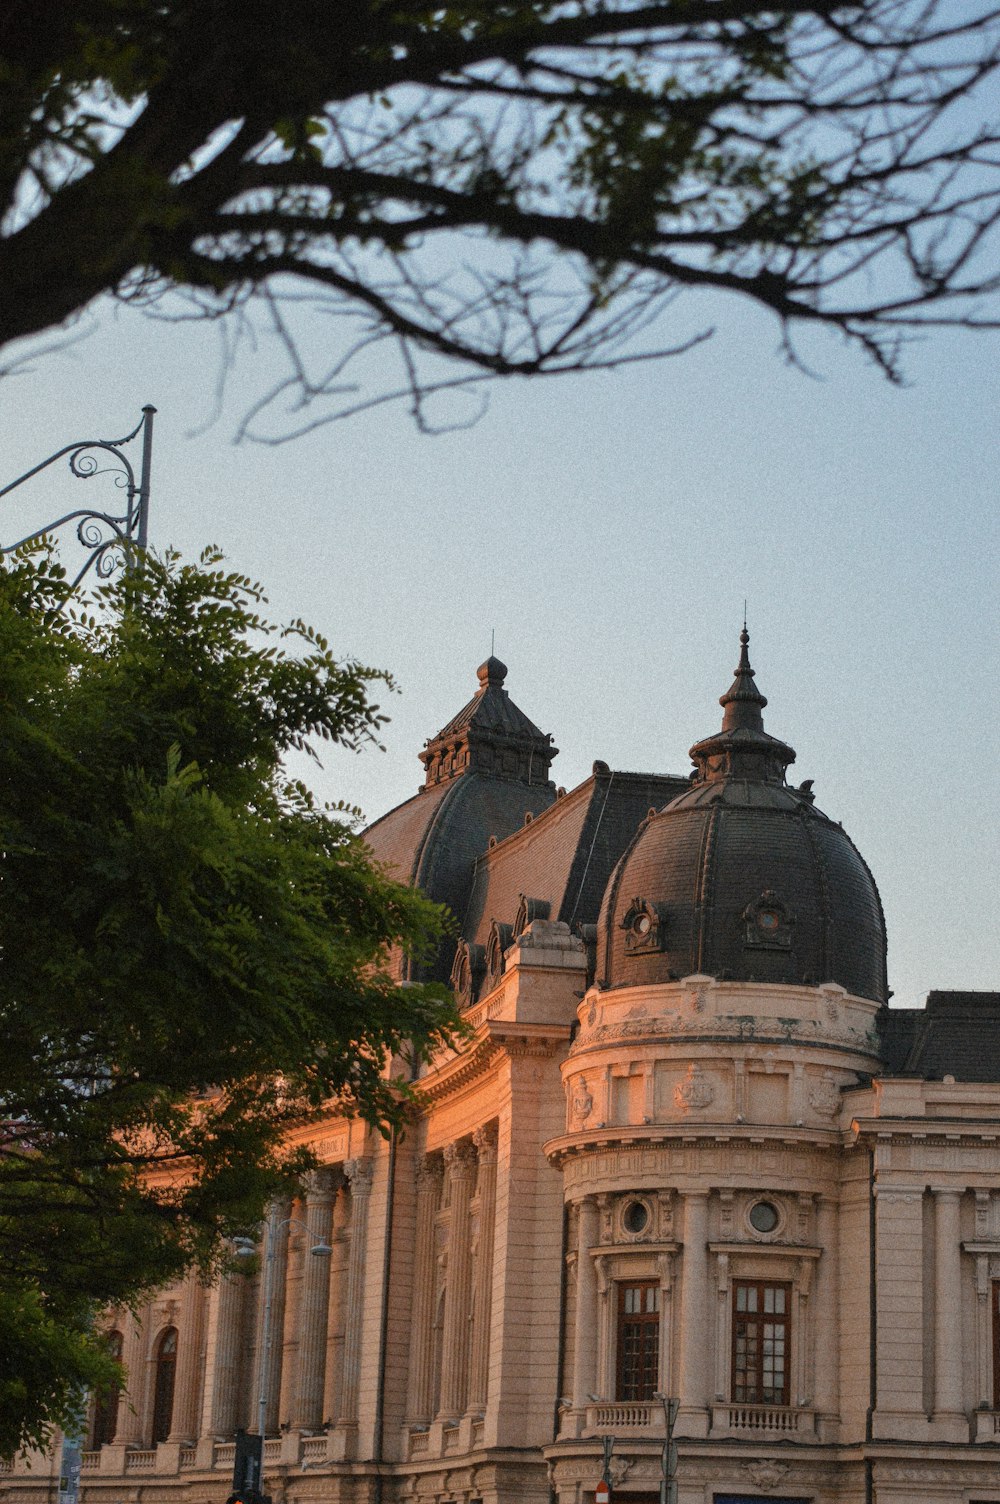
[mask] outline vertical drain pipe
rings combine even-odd
[[[565,1357],[566,1310],[567,1296],[567,1254],[569,1219],[569,1208],[564,1199],[563,1208],[562,1227],[560,1279],[560,1296],[557,1347],[556,1391],[553,1419],[553,1444],[558,1438],[560,1419],[560,1402],[563,1392]],[[557,1504],[557,1492],[553,1476],[550,1481],[550,1504]]]
[[[377,1376],[376,1407],[373,1432],[375,1473],[373,1504],[383,1504],[383,1464],[385,1393],[387,1358],[387,1339],[394,1205],[397,1147],[397,1130],[394,1125],[390,1135],[386,1201],[386,1223],[383,1256],[379,1348]]]
[[[874,1148],[869,1148],[869,1302],[869,1402],[866,1414],[865,1438],[866,1444],[865,1469],[865,1504],[874,1504],[873,1460],[870,1453],[873,1439],[873,1418],[877,1400],[877,1277],[875,1163]]]

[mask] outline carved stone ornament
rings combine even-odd
[[[625,949],[628,956],[662,951],[664,947],[665,929],[664,916],[658,906],[652,905],[644,899],[637,897],[632,900],[623,917],[620,926],[625,932]]]
[[[490,993],[500,983],[505,969],[505,953],[512,940],[512,926],[501,923],[493,919],[485,948],[485,976],[483,993]]]
[[[450,977],[450,982],[460,1008],[467,1008],[475,1001],[485,969],[485,960],[484,947],[476,944],[470,945],[465,939],[460,939],[457,944],[455,956]]]
[[[624,1457],[612,1457],[608,1469],[609,1479],[612,1489],[618,1489],[627,1480],[632,1464],[632,1459]]]
[[[809,1105],[820,1116],[829,1118],[835,1114],[840,1103],[841,1094],[833,1074],[827,1070],[812,1086],[809,1092]]]
[[[710,1105],[714,1099],[715,1091],[696,1062],[690,1062],[686,1077],[674,1087],[674,1103],[680,1110],[700,1110]]]
[[[512,932],[512,938],[518,938],[534,920],[539,919],[547,920],[550,916],[550,902],[534,898],[521,894],[519,900],[519,904]]]
[[[746,1464],[746,1473],[754,1487],[770,1491],[781,1483],[789,1471],[789,1465],[771,1459],[765,1459],[758,1461],[751,1461]]]
[[[747,905],[741,916],[744,924],[744,944],[749,948],[787,950],[791,948],[794,919],[786,905],[772,889],[765,889],[758,899]]]
[[[590,1115],[593,1109],[594,1102],[585,1077],[579,1076],[574,1083],[571,1105],[573,1123],[583,1124]]]

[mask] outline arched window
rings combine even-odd
[[[156,1350],[152,1440],[154,1445],[167,1440],[171,1429],[177,1354],[177,1330],[171,1326],[162,1334]]]
[[[113,1441],[117,1425],[120,1396],[120,1387],[116,1384],[98,1393],[95,1403],[91,1446],[95,1450]],[[123,1337],[120,1331],[113,1331],[106,1337],[106,1347],[109,1355],[117,1361],[121,1359],[123,1348]]]

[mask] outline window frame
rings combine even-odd
[[[660,1374],[661,1304],[661,1284],[654,1276],[615,1280],[616,1294],[615,1304],[616,1320],[615,1347],[615,1400],[620,1403],[644,1403],[652,1400],[659,1391]],[[641,1290],[639,1311],[626,1310],[629,1294]],[[632,1333],[638,1345],[637,1352],[629,1353],[626,1346]]]
[[[790,1281],[738,1276],[732,1280],[730,1304],[731,1321],[730,1372],[731,1403],[775,1407],[790,1406],[793,1331],[792,1314],[794,1287]],[[777,1341],[777,1333],[769,1337],[761,1330],[753,1366],[754,1393],[740,1395],[739,1389],[749,1387],[746,1383],[738,1384],[738,1373],[748,1373],[746,1353],[739,1354],[739,1344],[741,1339],[740,1324],[747,1325],[748,1319],[761,1328],[768,1325],[781,1327],[782,1354],[780,1397],[775,1398],[776,1386],[766,1384],[766,1358],[775,1354],[767,1352],[767,1343]],[[738,1310],[740,1292],[753,1289],[757,1294],[758,1310]],[[766,1311],[767,1292],[783,1292],[784,1311]],[[765,1393],[773,1397],[765,1398]]]
[[[171,1325],[164,1330],[158,1339],[155,1350],[153,1382],[153,1396],[151,1422],[151,1439],[153,1447],[168,1440],[173,1422],[179,1337],[177,1328]],[[165,1351],[168,1343],[173,1343],[169,1352]]]

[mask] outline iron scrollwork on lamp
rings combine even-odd
[[[72,475],[85,481],[101,475],[112,475],[114,488],[124,493],[119,509],[79,508],[68,512],[10,544],[0,545],[0,558],[69,524],[75,524],[76,537],[88,555],[72,582],[74,590],[92,569],[99,579],[107,579],[135,553],[147,547],[153,417],[157,409],[147,404],[136,427],[122,438],[81,440],[62,447],[0,490],[1,499],[65,457]],[[141,433],[142,439],[138,473],[123,448]]]

